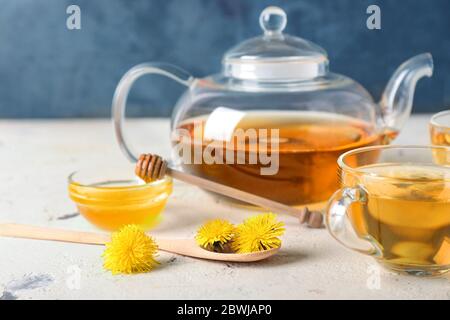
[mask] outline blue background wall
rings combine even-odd
[[[158,60],[170,62],[181,66],[196,76],[204,76],[220,70],[220,63],[223,52],[243,39],[260,34],[258,16],[262,9],[270,4],[280,6],[288,12],[287,32],[312,40],[326,49],[330,57],[332,71],[345,74],[359,81],[378,99],[383,88],[395,68],[406,59],[416,54],[429,51],[435,56],[435,76],[418,84],[414,109],[420,112],[433,112],[450,106],[450,1],[446,0],[294,0],[290,1],[272,0],[89,0],[0,0],[0,117],[101,117],[110,115],[110,105],[115,86],[125,71],[139,62]],[[130,97],[130,115],[168,116],[182,88],[170,81],[146,77],[138,82]],[[382,30],[373,31],[366,28],[366,7],[371,4],[378,4],[382,11]],[[74,3],[81,7],[82,29],[70,31],[66,27],[66,7]]]

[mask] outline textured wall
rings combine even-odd
[[[223,52],[241,40],[259,34],[258,15],[265,6],[272,4],[282,6],[288,14],[287,32],[298,35],[318,43],[329,52],[332,71],[346,74],[360,82],[378,99],[385,84],[396,67],[404,60],[416,54],[428,51],[435,55],[435,76],[418,84],[414,111],[427,112],[439,110],[450,105],[450,0],[370,0],[293,0],[289,1],[243,0],[10,0],[0,0],[0,117],[72,117],[109,116],[111,100],[116,84],[125,71],[139,62],[156,60],[170,62],[181,66],[196,76],[203,76],[220,70],[220,63]],[[145,78],[138,82],[130,98],[130,115],[168,116],[182,88],[167,80]],[[366,9],[369,4],[379,4],[382,10],[382,30],[372,31],[366,28]],[[82,30],[70,31],[66,28],[66,9],[69,4],[78,4],[82,11]]]

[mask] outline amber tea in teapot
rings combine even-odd
[[[242,118],[235,127],[235,131],[253,129],[257,132],[262,132],[258,129],[278,129],[278,142],[275,150],[272,144],[268,144],[269,152],[278,157],[278,171],[273,175],[261,175],[260,170],[265,164],[259,162],[255,164],[248,163],[252,153],[258,152],[257,147],[252,147],[252,142],[247,140],[244,145],[235,144],[232,151],[236,156],[240,148],[244,150],[247,163],[242,164],[232,163],[226,163],[225,159],[220,164],[192,163],[180,163],[184,170],[226,185],[291,205],[305,205],[325,201],[338,187],[336,176],[337,165],[336,160],[341,153],[359,147],[380,144],[395,136],[395,132],[380,134],[374,133],[374,129],[371,125],[360,120],[345,116],[327,113],[302,111],[248,111]],[[183,121],[178,127],[187,130],[191,136],[189,147],[184,146],[181,150],[189,150],[193,153],[195,148],[194,144],[201,144],[203,151],[212,142],[204,134],[207,117],[197,117]],[[200,137],[195,137],[194,127],[201,127]],[[173,144],[184,143],[179,140],[174,140]],[[260,138],[253,142],[258,143]],[[221,154],[225,156],[226,150]]]

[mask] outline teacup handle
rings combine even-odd
[[[359,252],[362,253],[373,256],[382,256],[382,251],[370,235],[362,235],[356,231],[351,219],[349,218],[350,210],[349,206],[356,203],[359,205],[366,206],[367,198],[367,193],[362,187],[355,187],[351,188],[347,187],[336,191],[329,201],[326,213],[326,219],[325,219],[327,228],[333,237],[346,247]]]
[[[192,84],[195,78],[182,69],[170,64],[164,63],[143,63],[131,68],[121,79],[115,91],[112,106],[112,111],[116,136],[119,144],[124,154],[128,157],[130,161],[137,162],[138,155],[131,151],[123,133],[123,122],[125,115],[126,104],[129,92],[132,86],[137,79],[144,75],[151,74],[156,74],[168,77],[188,87]]]

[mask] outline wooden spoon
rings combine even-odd
[[[83,232],[60,229],[47,227],[43,227],[19,224],[12,224],[4,223],[0,225],[0,236],[9,237],[34,239],[87,244],[103,245],[110,241],[110,235],[105,233]],[[211,260],[233,262],[253,262],[262,260],[268,258],[278,252],[279,248],[272,249],[258,252],[240,254],[230,253],[218,253],[209,251],[202,248],[196,244],[195,240],[189,239],[155,239],[160,250],[190,257]]]
[[[178,170],[173,167],[165,160],[161,156],[154,154],[141,154],[136,164],[135,170],[135,174],[147,183],[164,177],[164,175],[169,175],[176,179],[199,187],[206,190],[248,203],[264,208],[272,210],[277,213],[285,213],[295,217],[301,220],[304,213],[304,209],[299,209],[262,197],[206,179]]]

